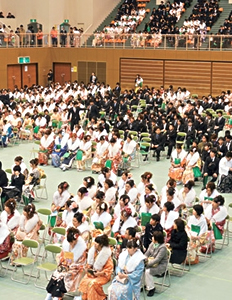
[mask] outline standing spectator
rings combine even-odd
[[[62,25],[60,32],[60,41],[61,47],[65,47],[66,45],[67,36],[67,32]]]
[[[39,29],[37,35],[36,33],[37,41],[37,45],[38,47],[42,47],[43,43],[43,34],[41,29]]]
[[[56,27],[52,27],[52,29],[50,33],[50,34],[52,41],[52,45],[53,47],[57,47],[57,37],[58,33],[56,29],[54,28]]]
[[[20,46],[24,46],[25,44],[25,30],[23,26],[24,25],[20,25],[19,31],[20,41]]]
[[[53,81],[53,77],[54,75],[52,69],[50,69],[47,75],[47,77],[49,88],[50,86]]]
[[[92,83],[96,84],[97,82],[97,77],[95,73],[96,72],[92,72],[91,76],[90,77],[90,83]]]

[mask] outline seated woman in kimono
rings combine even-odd
[[[159,231],[155,231],[153,234],[152,243],[150,244],[148,249],[145,254],[146,259],[145,260],[146,264],[145,277],[146,288],[148,291],[147,297],[151,297],[153,296],[155,292],[155,288],[153,276],[162,276],[164,273],[167,267],[168,261],[168,251],[164,242],[164,237],[163,233]]]
[[[62,156],[66,153],[67,149],[67,143],[69,138],[69,134],[67,133],[63,134],[62,130],[59,130],[58,133],[57,137],[55,138],[55,142],[52,153],[52,165],[55,167],[59,167],[61,163],[60,160]]]
[[[45,130],[44,134],[41,139],[40,141],[40,145],[38,154],[39,164],[42,165],[48,165],[48,160],[49,156],[52,152],[52,150],[54,146],[54,134],[50,129],[46,129],[48,130]]]
[[[17,240],[14,243],[12,247],[12,253],[11,260],[13,260],[17,257],[26,257],[28,248],[22,245],[21,241],[22,241],[26,239],[30,239],[37,240],[38,242],[39,236],[38,231],[42,225],[42,221],[40,220],[35,208],[34,204],[30,203],[31,204],[26,205],[23,210],[23,214],[20,217],[19,228],[17,229],[16,236],[15,236]]]
[[[110,281],[113,270],[113,262],[111,256],[111,250],[109,246],[108,236],[104,234],[103,235],[97,236],[95,240],[94,244],[90,249],[88,253],[87,266],[87,273],[81,281],[79,286],[79,290],[82,294],[82,300],[104,300],[106,297],[102,287],[104,285]]]
[[[166,202],[163,207],[163,211],[161,215],[161,218],[160,223],[163,228],[166,232],[167,236],[166,238],[166,242],[168,242],[171,236],[171,232],[173,228],[174,224],[174,220],[178,218],[179,217],[179,213],[176,211],[174,211],[174,204],[171,202]]]
[[[12,246],[10,235],[10,231],[8,227],[5,223],[1,222],[0,223],[0,259],[7,257],[11,250]]]
[[[140,300],[140,288],[141,280],[144,268],[144,261],[145,257],[142,252],[137,248],[139,247],[136,240],[132,240],[127,243],[127,249],[120,254],[118,261],[118,265],[116,269],[116,276],[113,280],[111,285],[108,289],[109,293],[108,300],[122,300],[131,299]]]
[[[94,223],[97,222],[101,222],[103,226],[103,229],[107,228],[105,227],[111,228],[110,223],[110,222],[112,218],[110,214],[108,212],[108,207],[107,203],[104,202],[97,205],[96,212],[92,215],[91,219],[91,223],[92,223],[94,227]]]
[[[79,284],[82,273],[86,260],[86,243],[80,235],[79,230],[74,228],[69,228],[67,232],[67,236],[62,245],[62,252],[58,256],[59,263],[57,270],[53,274],[48,284],[46,289],[48,293],[45,300],[63,299],[63,295],[67,292],[75,292]],[[66,259],[67,255],[68,252],[69,259]],[[69,262],[71,256],[72,263]]]
[[[114,231],[115,236],[124,236],[127,228],[130,227],[135,227],[137,226],[137,222],[136,221],[132,216],[132,212],[130,208],[129,207],[125,207],[121,212],[121,216],[116,219],[114,224],[112,228],[113,233]]]
[[[212,203],[212,201],[215,197],[219,195],[219,193],[216,188],[216,186],[214,182],[208,182],[205,189],[201,192],[199,198],[200,202],[205,210],[206,210],[208,206]]]
[[[226,208],[224,205],[224,201],[225,203],[224,197],[220,195],[219,195],[215,197],[212,202],[206,209],[204,213],[205,213],[205,215],[209,228],[212,228],[214,223],[216,228],[213,230],[214,236],[212,240],[212,247],[214,248],[215,239],[217,236],[217,231],[221,232],[219,234],[219,235],[224,233],[224,227],[228,213]]]
[[[20,214],[18,210],[16,208],[16,202],[13,198],[9,198],[4,204],[4,210],[1,214],[0,221],[5,224],[6,224],[10,231],[11,231],[15,234],[18,228],[20,219]]]
[[[62,210],[64,207],[66,202],[70,197],[70,193],[68,192],[69,184],[65,181],[63,182],[62,182],[58,185],[58,189],[53,195],[53,199],[51,207],[53,214],[58,214],[58,212]]]
[[[177,143],[176,147],[175,151],[174,149],[171,155],[171,167],[170,167],[168,176],[173,179],[177,181],[178,184],[180,184],[182,180],[182,176],[184,171],[184,169],[186,162],[187,153],[182,147],[182,145],[178,144]]]
[[[204,245],[206,242],[207,235],[208,229],[207,222],[205,217],[203,214],[203,209],[202,205],[198,204],[197,204],[193,206],[193,214],[189,219],[187,226],[188,231],[187,232],[190,239],[189,247],[189,251],[191,264],[195,264],[199,263],[199,258],[197,254],[197,252],[200,246]]]

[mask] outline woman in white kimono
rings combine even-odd
[[[134,159],[136,151],[136,147],[137,143],[134,141],[132,136],[130,135],[128,135],[125,142],[124,141],[122,152],[123,150],[123,159],[125,169],[130,167],[130,162],[133,158]]]
[[[182,180],[182,176],[184,171],[184,165],[185,167],[187,153],[182,147],[182,145],[178,144],[177,144],[176,148],[171,154],[171,166],[169,170],[168,176],[173,179],[177,181],[178,184],[180,184]]]
[[[163,204],[167,202],[167,192],[168,188],[172,187],[175,188],[175,197],[178,197],[178,193],[179,193],[176,187],[176,182],[175,180],[170,178],[167,182],[165,186],[162,188],[161,192],[160,199],[159,199],[161,204],[159,205],[162,207],[165,205]]]
[[[196,148],[191,148],[189,154],[187,155],[186,162],[186,167],[182,177],[182,181],[184,185],[186,183],[190,180],[194,180],[194,178],[201,176],[200,167],[200,160],[201,162],[200,156]]]
[[[104,202],[97,205],[95,213],[92,215],[91,220],[92,225],[95,226],[94,223],[95,222],[101,222],[103,225],[104,229],[109,226],[110,228],[110,222],[112,218],[110,214],[107,212],[108,208],[108,205]]]
[[[152,185],[154,184],[147,184],[145,187],[145,189],[143,193],[141,194],[140,199],[140,205],[143,206],[145,205],[145,200],[148,196],[152,195],[157,196],[156,192],[156,188]]]
[[[117,181],[117,177],[108,167],[104,167],[101,169],[101,173],[98,177],[98,181],[101,188],[104,188],[104,183],[106,179],[108,179],[112,180],[113,184],[116,185]]]
[[[107,159],[112,161],[112,163],[111,168],[114,173],[117,174],[118,166],[121,163],[122,159],[121,152],[121,148],[119,144],[117,143],[115,138],[111,138],[111,140],[109,142],[109,146],[106,150],[104,154],[105,156],[106,154]]]
[[[187,226],[188,232],[187,232],[190,239],[189,246],[189,251],[191,264],[195,264],[199,263],[199,258],[197,254],[197,252],[200,246],[204,245],[206,242],[207,235],[208,229],[207,222],[205,217],[203,214],[203,209],[202,205],[198,204],[193,206],[193,215],[189,218]]]
[[[124,193],[120,192],[123,190],[124,192],[125,188],[126,182],[130,180],[132,176],[132,174],[126,171],[125,170],[122,174],[122,175],[119,181],[118,182],[118,192],[120,195]]]
[[[10,231],[11,231],[15,234],[19,225],[20,219],[20,214],[16,208],[16,202],[13,198],[9,198],[4,204],[4,210],[1,214],[0,221],[5,224],[6,224]]]
[[[132,212],[130,208],[129,207],[125,207],[121,212],[121,216],[116,219],[114,224],[112,228],[112,232],[116,235],[114,236],[120,235],[124,236],[127,228],[130,227],[135,227],[137,226],[137,222],[136,221],[132,216]]]
[[[124,194],[127,194],[129,196],[130,200],[131,203],[134,204],[136,202],[138,194],[138,191],[136,187],[135,186],[134,180],[131,179],[126,182],[125,187],[123,190],[122,188],[119,194],[119,197]]]
[[[77,171],[83,171],[85,168],[85,161],[90,158],[91,158],[91,154],[92,146],[91,137],[88,135],[86,135],[80,143],[79,149],[77,153],[77,161],[76,159],[77,167]],[[79,153],[82,152],[81,158],[79,160],[78,156],[78,152]]]
[[[95,185],[95,181],[93,177],[89,176],[85,177],[84,176],[83,182],[83,186],[87,188],[88,192],[88,196],[92,199],[95,197],[97,190],[97,186]]]
[[[85,265],[86,259],[86,249],[87,247],[85,242],[81,236],[79,230],[72,227],[67,230],[67,238],[63,241],[62,246],[62,252],[56,257],[59,261],[58,269],[53,274],[48,284],[46,289],[47,293],[45,300],[54,300],[63,299],[64,294],[67,292],[75,292],[78,288],[83,270]],[[73,257],[70,262],[65,258],[66,253],[70,253]]]
[[[168,242],[171,237],[171,232],[173,228],[174,222],[174,220],[178,218],[179,217],[179,213],[176,211],[174,211],[174,204],[171,202],[166,202],[163,207],[163,213],[162,211],[160,223],[165,231],[166,231],[166,242]]]
[[[216,223],[215,224],[221,233],[222,235],[224,231],[224,227],[226,220],[226,218],[228,214],[228,212],[225,206],[224,205],[225,200],[223,196],[219,195],[215,197],[212,202],[206,209],[204,213],[208,223],[212,226],[212,223]]]
[[[145,201],[145,205],[143,205],[140,209],[140,214],[143,213],[150,213],[151,215],[156,214],[158,214],[160,212],[160,208],[159,207],[156,203],[156,199],[155,195],[151,195],[147,197],[146,197]]]
[[[40,146],[38,154],[39,164],[41,165],[45,164],[46,165],[48,164],[48,160],[49,156],[52,152],[54,145],[54,134],[50,129],[46,129],[48,130],[45,130],[44,134],[41,139],[40,142]]]
[[[92,206],[93,202],[93,201],[88,194],[88,191],[86,187],[80,187],[77,192],[77,196],[74,197],[74,199],[78,205],[80,210],[80,211],[84,212],[83,211],[87,210]]]
[[[138,243],[134,240],[132,240],[127,243],[127,249],[120,254],[118,261],[118,265],[116,269],[116,276],[113,280],[111,285],[108,289],[109,293],[108,300],[126,300],[133,299],[138,300],[140,299],[140,295],[141,281],[143,273],[144,267],[144,261],[145,257],[142,252],[138,248]]]
[[[128,195],[124,194],[125,195],[121,195],[117,204],[114,209],[114,217],[117,218],[121,216],[121,212],[125,207],[129,207],[130,208],[132,212],[132,217],[135,213],[135,209],[133,205],[132,205],[130,201],[130,197]]]
[[[184,203],[187,208],[191,208],[192,207],[194,202],[195,202],[196,194],[195,190],[193,189],[194,183],[194,181],[189,180],[179,192],[179,193],[178,197],[183,205]]]
[[[87,221],[85,220],[85,216],[80,212],[76,212],[73,217],[72,221],[67,225],[67,228],[69,228],[73,227],[79,230],[81,234],[86,231],[90,231],[90,228]]]
[[[116,193],[117,189],[115,188],[112,180],[108,179],[106,179],[104,183],[105,200],[106,204],[107,202],[110,208],[111,207],[115,205],[116,197]]]
[[[219,192],[216,190],[216,186],[214,182],[208,182],[205,189],[201,192],[199,198],[200,202],[205,210],[211,203],[214,198],[219,195]]]
[[[58,189],[53,195],[53,203],[52,201],[51,209],[54,215],[56,214],[56,216],[61,209],[62,207],[63,209],[66,202],[70,197],[70,194],[68,190],[69,186],[69,184],[65,181],[63,182],[62,182],[58,185]]]
[[[11,250],[12,246],[11,240],[10,237],[10,231],[8,227],[5,223],[1,222],[0,223],[0,259],[7,257]]]
[[[152,180],[151,179],[153,175],[151,172],[146,172],[141,175],[141,180],[139,184],[137,186],[138,193],[138,197],[139,197],[143,194],[145,193],[145,186],[149,184],[153,184]]]
[[[13,260],[17,257],[26,257],[28,248],[22,245],[21,241],[28,239],[38,240],[39,239],[39,235],[38,231],[40,228],[42,224],[36,211],[34,204],[30,203],[31,204],[26,205],[23,210],[23,214],[20,217],[19,226],[15,235],[16,239],[12,247],[12,253],[11,260]]]
[[[98,143],[97,142],[96,150],[94,154],[94,157],[92,163],[91,169],[94,171],[99,172],[104,165],[105,165],[106,157],[104,156],[104,152],[105,154],[107,149],[109,145],[109,143],[105,140],[105,136],[101,136]]]

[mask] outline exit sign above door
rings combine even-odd
[[[30,57],[28,56],[24,57],[18,57],[18,63],[21,64],[30,63]]]

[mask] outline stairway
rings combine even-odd
[[[216,34],[220,28],[221,24],[222,26],[226,18],[228,18],[230,13],[232,9],[232,4],[228,3],[228,0],[222,0],[219,2],[219,6],[223,8],[223,13],[222,11],[218,19],[215,24],[214,24],[209,32],[210,33]]]
[[[180,19],[177,23],[176,26],[178,26],[180,28],[182,27],[185,20],[186,19],[188,19],[192,13],[193,6],[194,7],[197,3],[198,1],[197,0],[193,0],[190,5],[182,15]]]

